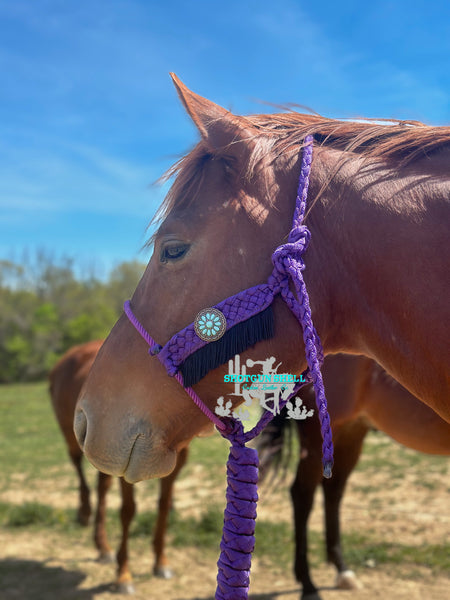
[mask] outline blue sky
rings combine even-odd
[[[291,0],[164,1],[140,0],[1,0],[0,13],[0,259],[20,260],[23,252],[44,249],[58,256],[73,256],[78,264],[105,270],[126,259],[148,260],[148,253],[140,250],[148,234],[146,228],[165,192],[152,184],[168,167],[197,141],[197,134],[180,105],[168,74],[172,70],[193,90],[241,114],[263,111],[256,99],[276,103],[297,102],[331,117],[383,117],[421,120],[435,125],[450,124],[450,3],[446,0],[341,1],[308,2]]]

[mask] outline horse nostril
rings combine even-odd
[[[86,438],[87,430],[87,420],[84,410],[80,409],[76,411],[74,419],[74,432],[77,439],[79,445],[82,450],[84,450],[84,443]]]

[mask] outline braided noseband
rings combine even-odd
[[[206,406],[191,387],[198,379],[187,381],[189,374],[185,367],[194,353],[207,353],[221,342],[209,342],[199,337],[194,323],[179,332],[163,347],[157,344],[134,315],[128,300],[124,306],[125,314],[149,346],[149,353],[158,357],[170,375],[176,378],[196,404],[216,426],[220,432],[231,444],[227,465],[227,505],[225,511],[217,580],[216,600],[247,600],[248,596],[251,556],[254,546],[254,536],[256,513],[258,469],[258,455],[255,449],[246,447],[246,443],[259,434],[273,416],[272,412],[266,410],[257,425],[245,433],[241,421],[230,418],[221,419]],[[227,335],[244,324],[270,307],[275,297],[280,294],[302,326],[306,358],[308,366],[290,396],[280,403],[280,410],[298,391],[306,383],[313,383],[323,439],[323,475],[330,478],[333,462],[333,448],[330,422],[320,368],[323,361],[323,350],[318,336],[312,322],[309,300],[302,273],[305,267],[302,256],[310,241],[310,232],[303,223],[311,168],[313,141],[312,136],[307,136],[305,140],[293,224],[287,243],[278,247],[272,255],[273,271],[266,284],[255,286],[228,298],[214,306],[225,316]],[[247,343],[237,340],[236,353],[241,352],[254,342]],[[221,364],[228,359],[215,358],[215,364]],[[294,283],[296,295],[289,288],[290,280]]]

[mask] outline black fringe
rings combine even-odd
[[[273,337],[274,333],[274,323],[272,307],[270,306],[263,311],[232,327],[218,340],[207,344],[189,356],[181,366],[179,371],[182,373],[184,386],[189,387],[193,386],[209,372],[258,342]]]

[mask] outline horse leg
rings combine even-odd
[[[179,473],[187,460],[188,454],[188,448],[183,448],[178,454],[175,469],[168,476],[161,479],[160,484],[160,496],[158,506],[158,514],[153,539],[153,547],[155,554],[155,559],[153,571],[154,575],[167,579],[172,577],[172,572],[169,566],[165,553],[165,539],[167,528],[169,512],[172,506],[173,490],[174,483]]]
[[[79,448],[75,449],[70,448],[69,454],[70,452],[70,457],[74,465],[78,475],[79,481],[79,506],[77,514],[77,521],[83,526],[87,526],[91,515],[90,491],[85,478],[82,466],[82,461],[83,455]]]
[[[128,542],[129,528],[136,511],[136,504],[134,498],[134,489],[133,484],[128,483],[122,478],[120,478],[122,501],[120,515],[122,530],[122,536],[120,545],[117,554],[117,579],[116,586],[117,592],[122,593],[130,594],[134,593],[134,589],[132,581],[132,576],[129,569],[128,556]]]
[[[94,542],[96,547],[99,551],[99,556],[98,560],[101,562],[111,562],[115,559],[113,553],[108,543],[106,531],[106,495],[112,484],[112,476],[99,472],[98,474],[97,497],[97,508],[95,517],[94,536]]]
[[[359,589],[361,585],[353,571],[349,570],[344,560],[341,543],[339,510],[348,478],[358,461],[362,448],[364,439],[369,428],[363,419],[358,419],[342,425],[335,433],[334,446],[334,463],[332,479],[322,479],[322,485],[324,494],[325,514],[326,542],[327,560],[336,566],[337,571],[336,588],[341,589]]]
[[[322,478],[321,445],[321,439],[319,422],[316,416],[306,420],[297,422],[298,430],[301,442],[301,453],[295,480],[291,488],[291,495],[293,506],[295,529],[295,549],[294,570],[296,578],[302,585],[302,600],[320,600],[320,596],[316,587],[311,579],[307,554],[308,549],[307,536],[307,524],[313,504],[315,491]]]

